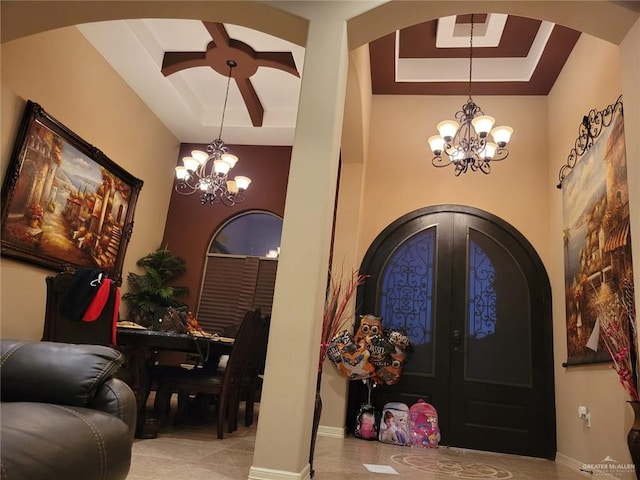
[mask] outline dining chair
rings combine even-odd
[[[83,344],[114,345],[115,320],[117,319],[119,299],[117,289],[109,285],[106,301],[100,313],[90,321],[83,321],[81,317],[85,309],[79,307],[80,301],[92,298],[78,285],[77,278],[84,273],[93,273],[88,269],[82,269],[78,276],[73,273],[61,273],[55,276],[46,276],[46,302],[43,334],[41,340],[57,342]]]
[[[265,365],[268,342],[269,330],[271,317],[269,315],[262,318],[259,331],[255,334],[253,345],[250,352],[245,369],[241,386],[239,390],[238,402],[245,401],[245,427],[252,426],[254,415],[254,406],[256,401],[259,402],[261,395],[262,384]],[[237,417],[232,420],[237,424]],[[237,406],[233,411],[238,412]]]
[[[234,420],[237,416],[237,398],[244,371],[255,336],[261,328],[261,311],[257,309],[246,313],[241,323],[231,351],[227,365],[223,372],[216,371],[210,371],[200,368],[173,370],[165,375],[160,375],[157,381],[157,391],[154,406],[154,411],[161,424],[166,416],[167,408],[173,393],[178,393],[178,403],[174,422],[179,423],[183,420],[189,399],[191,395],[209,395],[215,397],[215,406],[217,418],[217,438],[222,439],[224,435],[224,424],[226,418],[229,434],[235,430]]]

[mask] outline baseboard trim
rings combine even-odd
[[[300,473],[286,471],[276,470],[266,468],[251,466],[249,472],[248,480],[310,480],[310,466],[308,463]],[[343,427],[334,427],[319,425],[317,435],[320,436],[334,438],[344,438],[346,434],[346,429]]]
[[[310,466],[308,463],[300,473],[270,469],[266,468],[251,466],[249,471],[248,480],[311,480],[310,471]]]
[[[594,479],[603,480],[619,480],[619,478],[613,475],[597,469],[589,470],[583,470],[586,464],[577,460],[560,453],[556,453],[556,462],[563,464],[573,469],[574,469],[585,477]]]
[[[345,438],[346,432],[345,427],[334,427],[319,425],[317,433],[319,437],[320,436],[334,438]]]

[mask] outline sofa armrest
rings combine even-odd
[[[1,358],[0,363],[0,398],[2,402],[11,402],[20,401],[49,403],[81,407],[87,406],[93,401],[99,389],[124,364],[124,357],[120,352],[110,347],[95,345],[73,344],[50,342],[36,342],[2,339],[0,343]]]
[[[132,440],[135,434],[137,415],[137,405],[135,395],[129,386],[123,381],[117,378],[110,378],[99,387],[93,400],[87,407],[105,412],[115,416],[127,424]]]

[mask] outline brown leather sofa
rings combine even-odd
[[[124,356],[115,349],[103,346],[1,339],[0,344],[1,359],[0,366],[0,443],[0,471],[2,480],[27,479],[31,480],[48,479],[118,480],[126,478],[129,471],[137,411],[134,394],[128,386],[113,375],[124,363]]]

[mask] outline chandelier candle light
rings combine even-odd
[[[474,22],[472,13],[471,18],[470,38],[469,91],[468,100],[455,115],[456,120],[446,120],[436,124],[439,134],[429,138],[428,142],[434,155],[431,163],[436,167],[444,167],[453,164],[455,177],[465,173],[470,169],[474,172],[478,170],[486,174],[491,173],[490,162],[504,160],[508,155],[507,145],[513,132],[512,127],[504,126],[492,128],[495,122],[494,118],[483,113],[479,106],[475,104],[471,96],[472,83],[473,33]],[[494,141],[489,141],[489,132]]]
[[[238,161],[238,157],[229,153],[227,148],[221,138],[229,91],[229,87],[233,68],[237,66],[236,62],[228,59],[229,72],[219,134],[217,138],[207,146],[206,151],[196,150],[192,151],[191,156],[182,158],[183,166],[175,167],[177,182],[174,189],[179,193],[185,195],[190,195],[198,191],[201,192],[201,201],[202,205],[222,203],[227,206],[232,206],[245,200],[245,192],[252,180],[245,176],[235,176],[233,180],[228,179],[229,172]]]

